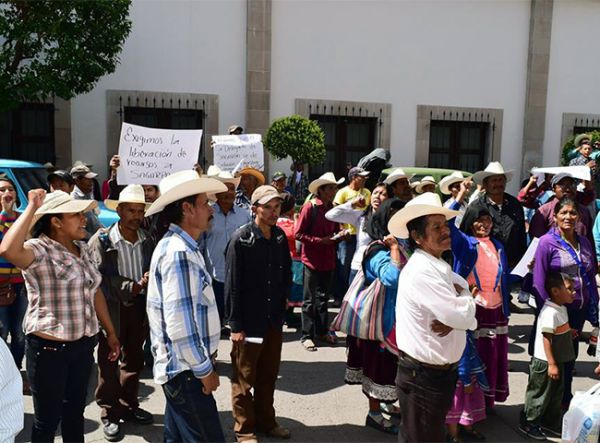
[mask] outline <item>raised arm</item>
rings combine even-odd
[[[354,206],[357,199],[338,205],[326,212],[325,216],[328,220],[333,221],[337,223],[344,223],[349,224],[353,226],[358,229],[359,228],[360,218],[364,210],[354,208]]]
[[[36,211],[42,204],[46,195],[46,191],[42,189],[29,190],[28,197],[28,204],[24,212],[15,222],[5,235],[0,244],[0,255],[15,266],[21,269],[25,269],[29,267],[35,258],[33,250],[24,245],[27,237],[32,220]]]

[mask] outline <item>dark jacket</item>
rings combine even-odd
[[[271,228],[272,235],[270,241],[265,238],[254,221],[243,226],[234,232],[227,247],[226,254],[225,299],[225,310],[232,332],[244,331],[247,337],[263,337],[270,325],[281,329],[292,282],[291,259],[287,239],[283,230],[276,226]]]
[[[116,223],[107,228],[102,228],[96,232],[89,241],[89,245],[93,256],[103,277],[101,288],[106,298],[112,322],[117,330],[117,334],[119,334],[118,330],[120,317],[120,309],[121,305],[130,306],[136,302],[145,303],[145,297],[139,295],[135,296],[132,292],[135,281],[119,275],[118,264],[118,251],[109,238],[109,231],[114,228],[118,229]],[[143,258],[142,269],[142,273],[149,271],[152,254],[156,244],[147,233],[145,239],[142,243]]]

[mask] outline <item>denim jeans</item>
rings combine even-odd
[[[30,334],[26,339],[26,358],[27,373],[31,386],[34,408],[34,416],[31,442],[49,442],[53,441],[59,422],[61,424],[62,438],[64,442],[80,442],[84,440],[84,411],[86,403],[87,389],[94,358],[93,353],[97,340],[96,336],[92,337],[85,337],[73,342],[61,342],[46,340]]]
[[[352,235],[349,239],[338,244],[336,266],[336,284],[334,290],[334,300],[341,301],[347,291],[349,285],[348,281],[349,277],[351,263],[356,249],[357,242],[356,235]]]
[[[17,296],[13,303],[8,306],[0,307],[0,337],[7,342],[10,333],[10,349],[14,359],[17,368],[21,369],[25,350],[25,335],[23,331],[23,321],[28,303],[27,296],[24,284],[15,284]]]
[[[191,371],[184,371],[162,385],[166,400],[164,423],[164,442],[224,442],[225,440],[218,413],[215,400],[212,394],[206,395],[202,392],[203,385],[200,379],[196,378]]]

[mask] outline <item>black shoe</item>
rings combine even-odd
[[[535,440],[542,441],[546,441],[547,437],[546,436],[539,426],[530,422],[520,423],[519,429],[524,435]]]
[[[373,418],[369,415],[367,415],[365,425],[373,428],[385,433],[396,435],[398,434],[398,427],[385,420],[380,423]]]
[[[121,431],[120,425],[119,423],[115,423],[108,421],[104,421],[103,426],[104,438],[108,441],[112,442],[116,442],[122,440],[124,436]]]
[[[545,435],[549,435],[553,437],[561,438],[562,437],[562,433],[559,427],[558,429],[557,429],[545,426],[540,426]]]
[[[132,411],[131,412],[131,416],[133,420],[140,424],[149,424],[153,423],[153,415],[147,411],[143,410],[143,409],[139,407]]]

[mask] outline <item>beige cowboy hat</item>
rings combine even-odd
[[[240,176],[234,177],[229,171],[221,170],[221,168],[216,165],[211,165],[204,176],[208,178],[213,178],[218,180],[224,183],[229,183],[233,184],[236,189],[239,185],[241,178]]]
[[[420,194],[423,193],[423,188],[425,185],[432,184],[437,187],[437,182],[433,176],[424,176],[416,186],[415,188],[416,192]]]
[[[427,215],[444,215],[448,220],[457,216],[460,212],[444,208],[437,193],[427,192],[416,197],[407,203],[402,209],[392,216],[388,224],[388,229],[391,234],[397,237],[405,239],[410,236],[407,226],[409,222],[417,218]]]
[[[160,197],[151,204],[145,215],[149,216],[162,211],[169,204],[184,198],[190,196],[202,193],[215,194],[228,191],[226,185],[215,178],[199,177],[198,173],[194,170],[184,170],[172,174],[162,179],[159,184]]]
[[[385,184],[391,185],[397,180],[401,178],[405,178],[409,180],[415,175],[413,174],[406,174],[402,168],[397,168],[389,174],[384,181]]]
[[[582,141],[587,139],[588,140],[591,142],[592,138],[589,134],[585,133],[583,133],[577,135],[574,140],[574,145],[577,147],[579,147]]]
[[[311,182],[308,187],[309,193],[316,194],[319,187],[325,185],[332,184],[339,185],[343,183],[345,179],[344,178],[336,179],[332,172],[327,172],[321,176],[317,179]]]
[[[455,171],[451,174],[446,176],[441,179],[439,185],[440,192],[445,195],[449,195],[452,193],[449,189],[450,186],[455,183],[461,183],[466,179],[460,171]]]
[[[119,195],[118,200],[108,199],[104,201],[105,205],[108,209],[115,210],[115,212],[120,203],[128,203],[145,204],[145,210],[148,210],[151,205],[145,201],[145,196],[143,186],[138,184],[132,184],[127,186],[121,191]]]
[[[60,214],[85,212],[93,209],[97,207],[97,202],[94,200],[79,200],[75,199],[71,196],[63,191],[58,190],[47,194],[46,193],[43,204],[36,211],[32,220],[31,227],[45,215],[50,214]]]
[[[510,170],[505,171],[502,165],[498,162],[490,162],[485,170],[476,172],[473,176],[473,181],[477,184],[482,184],[484,179],[494,175],[505,175],[507,181],[511,181],[514,171]]]
[[[258,185],[261,186],[265,184],[265,178],[264,176],[258,169],[250,167],[246,167],[237,172],[236,177],[240,177],[245,174],[251,175],[255,177],[258,181]]]

